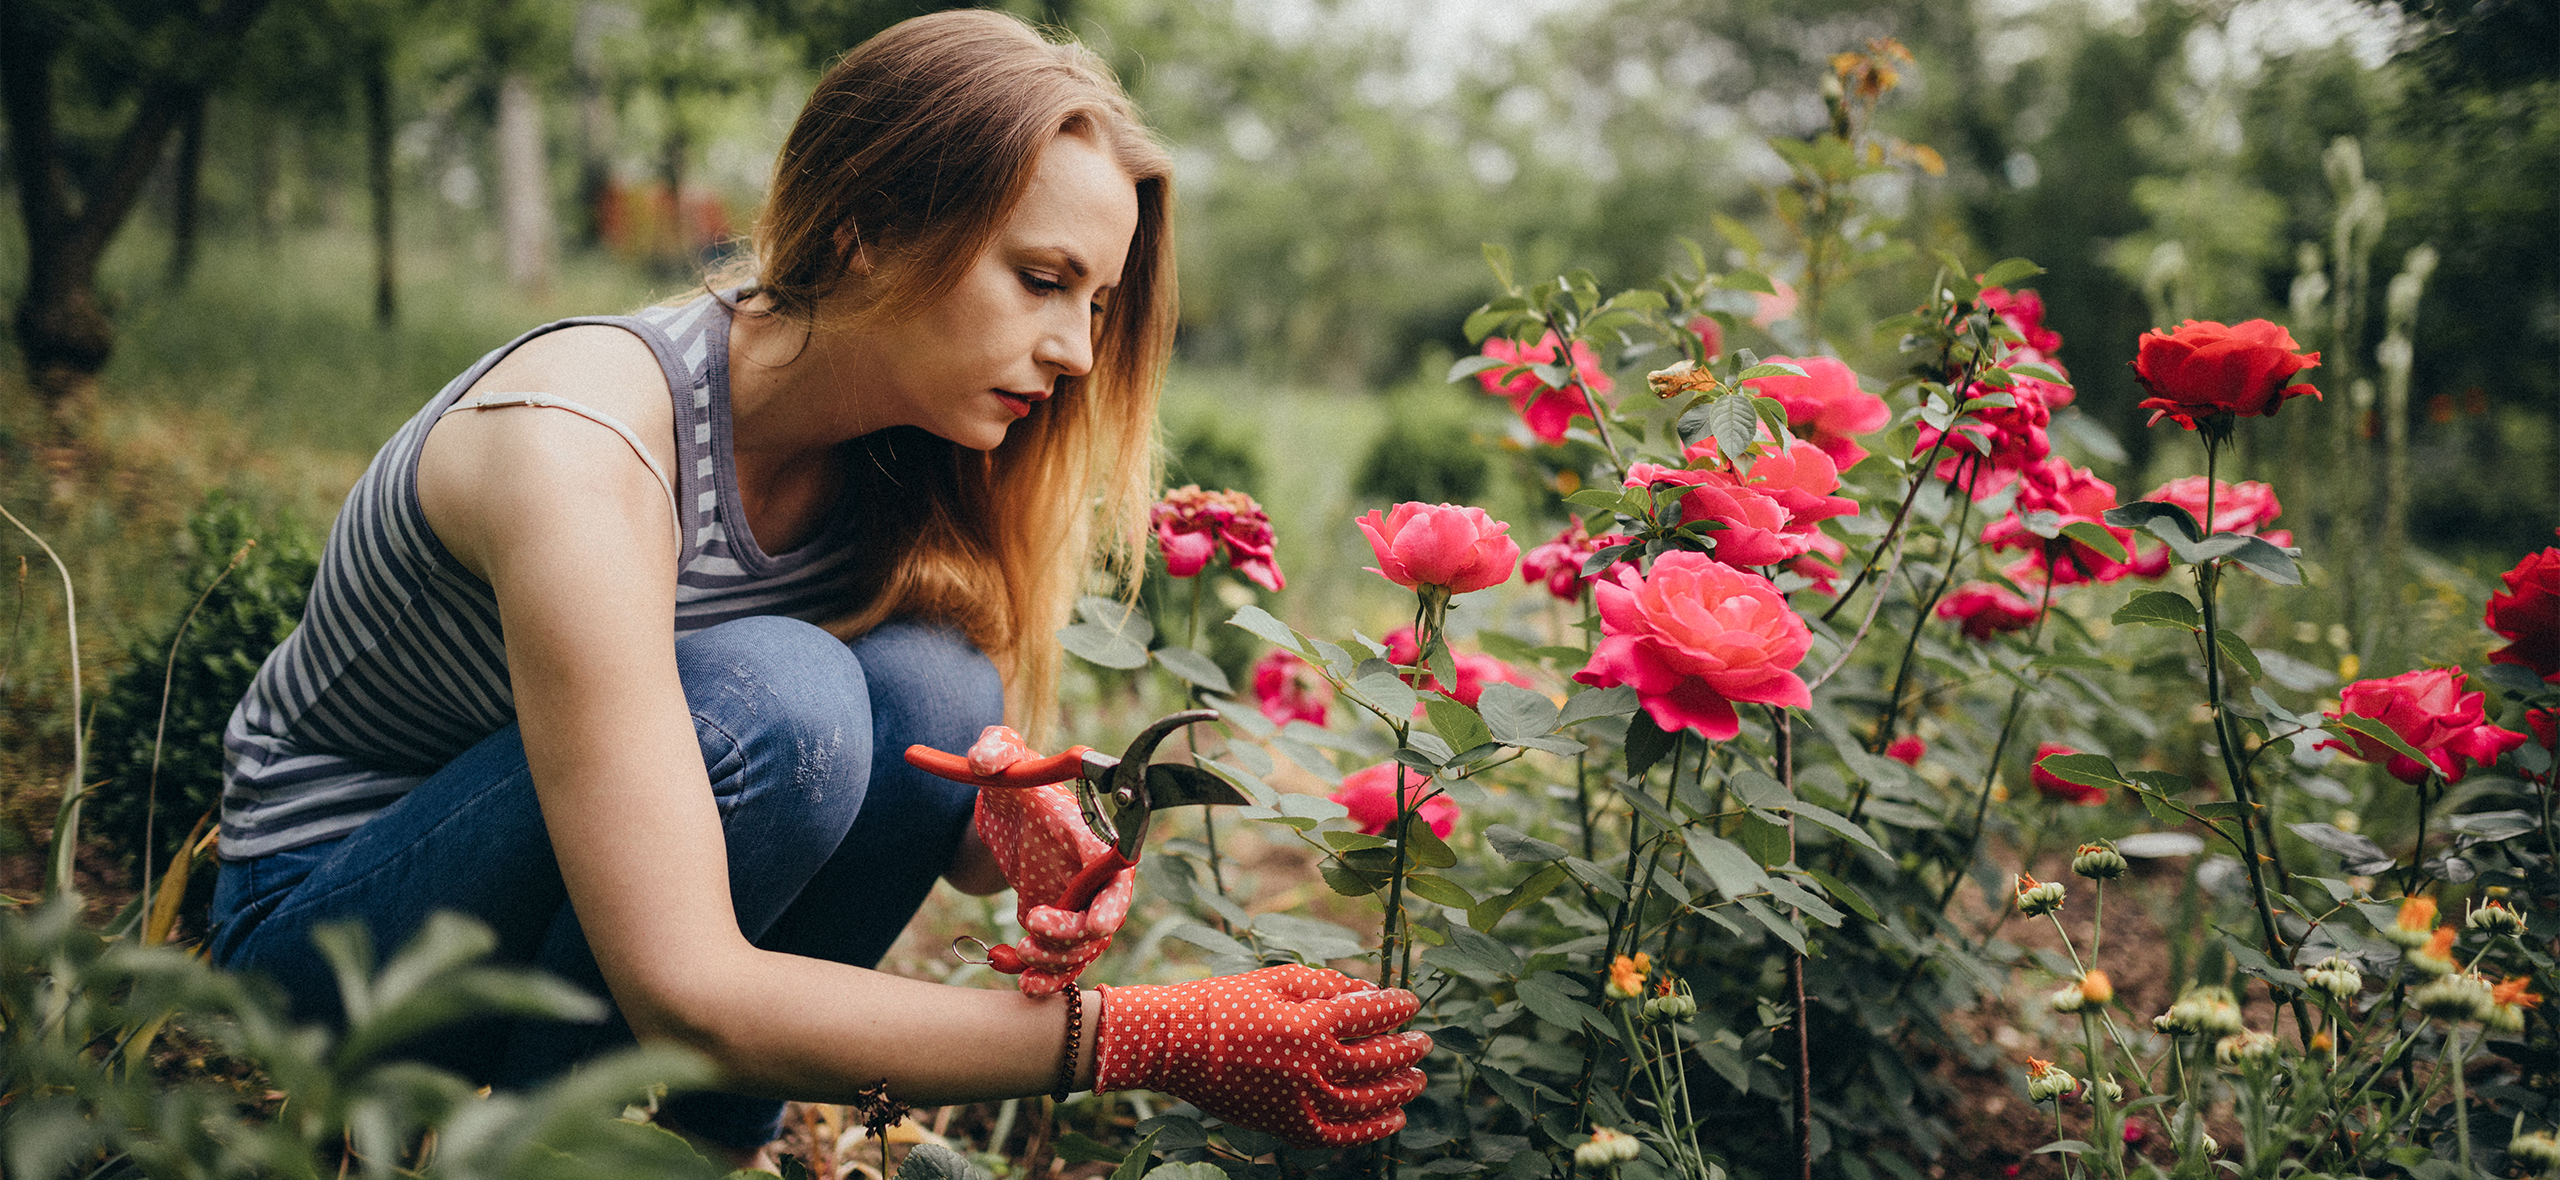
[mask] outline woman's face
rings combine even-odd
[[[1001,444],[1009,427],[1052,393],[1059,377],[1085,375],[1093,363],[1095,329],[1103,304],[1118,285],[1139,218],[1135,183],[1090,136],[1060,134],[1040,151],[1024,195],[986,248],[955,286],[915,315],[880,325],[870,333],[873,362],[860,409],[869,426],[909,424],[971,449],[990,450]]]

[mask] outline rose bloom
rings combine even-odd
[[[2066,781],[2047,772],[2042,764],[2046,758],[2057,755],[2072,755],[2082,752],[2064,745],[2046,742],[2038,745],[2030,771],[2030,781],[2035,790],[2047,798],[2060,802],[2086,806],[2100,806],[2108,801],[2109,793],[2105,788]]]
[[[2297,373],[2319,365],[2319,353],[2297,354],[2298,346],[2283,327],[2261,319],[2228,326],[2217,322],[2188,320],[2167,334],[2154,329],[2140,337],[2135,365],[2137,378],[2153,395],[2137,405],[2155,411],[2151,423],[2167,416],[2185,429],[2196,429],[2198,418],[2221,415],[2273,416],[2286,398],[2307,395],[2319,399],[2318,391],[2306,383],[2288,383]]]
[[[2262,527],[2276,520],[2283,508],[2269,485],[2251,480],[2235,484],[2213,481],[2213,520],[2205,522],[2207,477],[2197,474],[2168,482],[2145,496],[2146,500],[2174,504],[2188,511],[2208,533],[2227,532],[2261,536],[2278,546],[2290,546],[2291,534],[2287,531],[2260,532]]]
[[[1701,314],[1692,317],[1684,327],[1700,340],[1704,356],[1711,361],[1724,354],[1722,328],[1718,321],[1709,316]]]
[[[1587,580],[1580,573],[1588,559],[1600,549],[1634,540],[1622,534],[1609,534],[1595,538],[1589,535],[1581,519],[1573,515],[1568,526],[1553,539],[1530,549],[1521,560],[1521,577],[1524,582],[1535,584],[1543,583],[1551,596],[1567,602],[1577,601]]]
[[[1247,494],[1234,491],[1205,491],[1193,484],[1170,492],[1151,509],[1151,518],[1170,576],[1186,578],[1198,574],[1212,557],[1223,553],[1230,566],[1264,589],[1275,592],[1285,588],[1285,580],[1273,557],[1273,533],[1263,508]]]
[[[1784,280],[1773,280],[1774,291],[1770,293],[1750,293],[1756,306],[1750,322],[1765,331],[1778,322],[1791,318],[1796,312],[1799,302],[1798,292]]]
[[[1840,471],[1847,471],[1870,454],[1854,437],[1882,429],[1891,422],[1891,411],[1882,399],[1859,389],[1856,375],[1840,360],[1830,357],[1792,358],[1772,355],[1767,363],[1792,363],[1806,370],[1804,378],[1782,375],[1758,378],[1742,383],[1744,389],[1779,402],[1785,408],[1790,431],[1822,450]]]
[[[2487,627],[2512,642],[2488,654],[2491,661],[2522,666],[2550,681],[2560,682],[2560,548],[2547,548],[2522,559],[2514,568],[2501,574],[2507,591],[2489,596],[2485,618]]]
[[[1390,761],[1349,774],[1329,798],[1347,808],[1350,817],[1367,835],[1384,835],[1395,821],[1400,809],[1397,794],[1398,771],[1404,769],[1404,798],[1422,800],[1413,808],[1435,835],[1444,839],[1452,832],[1459,813],[1457,805],[1444,795],[1427,798],[1430,779]]]
[[[2048,577],[2057,585],[2114,582],[2130,576],[2157,577],[2167,569],[2165,546],[2151,559],[2136,551],[2132,531],[2104,524],[2103,513],[2117,505],[2115,488],[2086,469],[2075,467],[2057,456],[2029,467],[2022,473],[2020,490],[2009,515],[1986,527],[1980,539],[1993,549],[2024,550],[2029,557],[2023,568],[2012,574],[2013,580],[2039,585]],[[2076,541],[2064,542],[2059,553],[2064,559],[2057,564],[2047,561],[2047,539],[2027,530],[2024,517],[2037,511],[2054,512],[2064,525],[2083,521],[2101,526],[2133,555],[2133,561],[2117,562]]]
[[[1936,610],[1937,617],[1961,621],[1962,634],[1976,641],[1988,641],[1995,635],[2023,630],[2032,625],[2038,610],[2036,603],[1992,583],[1972,582],[1958,588],[1941,600]]]
[[[1562,442],[1572,416],[1594,417],[1586,391],[1605,395],[1613,390],[1613,382],[1600,367],[1589,346],[1577,340],[1572,347],[1575,382],[1562,390],[1549,389],[1535,374],[1524,369],[1507,371],[1504,366],[1490,367],[1475,374],[1485,393],[1509,397],[1516,411],[1537,437],[1549,443]],[[1536,345],[1526,346],[1500,336],[1486,339],[1482,354],[1512,365],[1544,365],[1556,362],[1559,339],[1551,330]]]
[[[1646,462],[1630,466],[1625,486],[1685,485],[1691,488],[1680,500],[1683,521],[1714,521],[1725,526],[1707,534],[1717,560],[1736,566],[1767,566],[1789,561],[1819,548],[1818,522],[1836,516],[1857,514],[1857,501],[1828,494],[1838,487],[1837,468],[1819,448],[1800,440],[1757,458],[1747,473],[1736,473],[1706,441],[1690,448],[1685,456],[1693,463],[1708,463],[1703,467],[1670,468]]]
[[[1967,385],[1966,399],[1996,393],[2007,393],[2016,404],[1981,408],[1952,423],[1945,433],[1924,422],[1920,423],[1912,455],[1918,459],[1938,447],[1939,458],[1933,472],[1936,479],[1955,484],[1969,461],[1977,468],[1967,478],[1970,493],[1978,502],[2008,486],[2026,469],[2050,456],[2049,426],[2052,409],[2071,400],[2070,387],[2021,376],[2006,390],[1992,390],[1976,385]],[[2013,352],[2002,363],[2011,365],[2028,354]],[[1948,439],[1942,449],[1938,444],[1948,433],[1962,437]]]
[[[1817,531],[1812,533],[1809,551],[1786,564],[1783,568],[1809,580],[1811,584],[1804,588],[1811,593],[1826,597],[1836,597],[1838,580],[1841,573],[1838,563],[1844,561],[1847,555],[1847,545],[1830,535]]]
[[[1291,652],[1275,649],[1256,663],[1252,670],[1253,687],[1260,711],[1275,724],[1284,726],[1295,719],[1321,727],[1325,724],[1335,689],[1315,668]]]
[[[1508,579],[1519,557],[1519,547],[1506,534],[1509,527],[1476,507],[1408,502],[1397,505],[1384,516],[1374,510],[1355,522],[1371,544],[1380,564],[1370,570],[1409,590],[1435,585],[1454,595],[1495,586]]]
[[[2484,766],[2493,764],[2500,755],[2523,744],[2526,736],[2488,724],[2484,712],[2485,692],[2465,692],[2465,675],[2460,669],[2422,669],[2392,677],[2351,683],[2341,694],[2341,710],[2322,714],[2331,721],[2350,714],[2379,720],[2410,746],[2427,755],[2430,765],[2423,765],[2362,734],[2354,734],[2352,744],[2333,738],[2318,743],[2318,748],[2335,748],[2360,761],[2384,764],[2389,773],[2412,786],[2424,782],[2431,770],[2456,783],[2466,774],[2465,760]]]
[[[1926,754],[1927,748],[1925,741],[1916,735],[1904,735],[1888,745],[1883,753],[1885,757],[1915,767]]]
[[[1665,552],[1641,578],[1632,566],[1620,565],[1593,583],[1593,591],[1603,625],[1602,640],[1576,681],[1599,688],[1627,684],[1636,689],[1642,707],[1665,732],[1692,727],[1711,740],[1731,739],[1740,731],[1735,702],[1809,708],[1809,689],[1793,670],[1810,648],[1810,631],[1768,580],[1691,551]]]
[[[1442,686],[1435,675],[1419,673],[1406,675],[1405,679],[1417,688],[1440,692],[1472,708],[1476,706],[1486,685],[1498,682],[1526,688],[1535,686],[1524,674],[1496,657],[1480,653],[1459,654],[1452,651],[1452,660],[1458,683],[1453,690]],[[1418,662],[1420,654],[1413,627],[1405,625],[1384,636],[1388,661],[1410,667]]]
[[[2039,293],[2031,288],[2014,292],[1998,287],[1986,287],[1981,290],[1979,297],[1982,303],[2022,337],[2025,347],[2044,355],[2058,351],[2062,342],[2060,334],[2042,325],[2046,310]]]

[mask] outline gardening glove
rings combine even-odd
[[[1402,1106],[1422,1093],[1426,1077],[1414,1065],[1433,1048],[1431,1038],[1419,1032],[1388,1033],[1418,1012],[1419,999],[1404,989],[1383,989],[1332,970],[1286,965],[1188,983],[1105,988],[1096,1044],[1096,1090],[1149,1089],[1177,1096],[1230,1123],[1269,1133],[1299,1147],[1345,1147],[1389,1136],[1406,1125]]]
[[[1134,892],[1134,869],[1123,869],[1081,910],[1063,909],[1054,904],[1083,866],[1116,853],[1086,826],[1075,790],[1062,784],[1027,787],[983,786],[977,794],[975,828],[1017,894],[1017,919],[1026,936],[1013,946],[996,948],[990,955],[1001,971],[1021,967],[1019,986],[1024,995],[1037,998],[1053,994],[1102,953],[1125,920]],[[1014,764],[1039,758],[1015,731],[1000,725],[988,727],[966,754],[971,772],[990,779]]]

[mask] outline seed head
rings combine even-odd
[[[2189,988],[2163,1016],[2154,1021],[2154,1029],[2174,1035],[2227,1037],[2245,1030],[2235,998],[2228,988],[2215,985],[2201,985]]]
[[[2027,1061],[2029,1070],[2027,1090],[2030,1100],[2034,1102],[2050,1101],[2069,1093],[2077,1087],[2078,1080],[2052,1062],[2031,1058]]]
[[[2081,844],[2075,851],[2072,869],[2075,874],[2097,880],[2113,880],[2123,875],[2128,870],[2128,863],[2122,854],[2106,842]]]
[[[2056,1013],[2075,1013],[2081,1010],[2086,1002],[2082,988],[2077,982],[2065,984],[2049,996],[2049,1004]]]
[[[2091,1003],[2103,1005],[2112,1001],[2115,993],[2110,979],[2102,969],[2091,968],[2081,979],[2079,987],[2084,999]]]
[[[2330,956],[2304,972],[2306,983],[2342,1001],[2351,1000],[2361,992],[2363,981],[2360,973],[2351,961],[2341,956]]]
[[[2531,1132],[2515,1135],[2508,1143],[2506,1153],[2510,1162],[2520,1165],[2530,1173],[2547,1174],[2560,1169],[2560,1140],[2547,1132]]]
[[[2524,932],[2525,924],[2521,916],[2498,901],[2493,900],[2470,912],[2465,923],[2469,929],[2483,931],[2492,935],[2517,936]]]
[[[1575,1163],[1587,1168],[1603,1168],[1635,1159],[1640,1151],[1640,1145],[1635,1138],[1607,1127],[1595,1127],[1589,1139],[1575,1148]]]
[[[2231,1068],[2245,1067],[2265,1061],[2274,1055],[2277,1043],[2273,1035],[2265,1032],[2245,1030],[2225,1037],[2216,1043],[2215,1054],[2217,1064]]]
[[[2421,974],[2429,976],[2440,976],[2451,972],[2456,968],[2451,952],[2458,933],[2451,925],[2435,928],[2424,945],[2407,953],[2404,958],[2408,965]]]
[[[2014,886],[2016,901],[2021,914],[2030,918],[2049,914],[2061,907],[2066,893],[2065,887],[2059,882],[2037,882],[2029,873],[2021,872]]]
[[[2485,978],[2475,973],[2465,972],[2444,975],[2410,993],[2411,1002],[2429,1016],[2449,1022],[2488,1020],[2496,1004],[2491,986]]]

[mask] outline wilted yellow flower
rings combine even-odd
[[[1649,953],[1639,952],[1632,956],[1621,955],[1616,958],[1609,971],[1609,981],[1604,990],[1611,998],[1623,1000],[1635,999],[1643,994],[1644,985],[1651,969]]]

